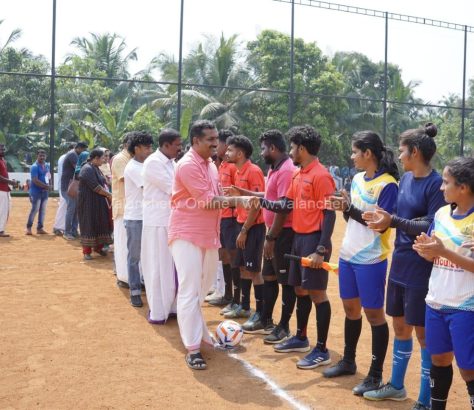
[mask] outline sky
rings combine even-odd
[[[125,38],[130,49],[137,47],[138,61],[130,65],[130,72],[134,73],[145,67],[152,58],[163,52],[178,57],[180,0],[57,0],[57,29],[56,58],[57,64],[61,63],[66,55],[74,51],[70,43],[73,38],[86,36],[90,33],[116,33]],[[432,103],[437,103],[451,93],[462,95],[464,32],[389,20],[389,35],[388,60],[401,68],[404,81],[421,83],[415,88],[416,96]],[[237,35],[242,44],[254,39],[263,29],[274,29],[290,34],[291,4],[271,0],[185,0],[183,55],[206,36]],[[300,5],[295,6],[295,35],[307,41],[315,41],[325,54],[331,56],[338,51],[357,51],[365,54],[374,61],[384,61],[385,19],[350,14]],[[0,44],[5,40],[8,33],[16,27],[23,30],[22,38],[16,42],[17,46],[26,48],[51,59],[51,46],[52,0],[0,0],[0,19],[5,21],[0,27]],[[339,4],[361,7],[433,19],[474,26],[474,2],[470,0],[452,0],[448,2],[436,0],[338,0]],[[467,78],[474,78],[474,33],[468,34],[467,61]]]

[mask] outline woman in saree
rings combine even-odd
[[[81,236],[80,240],[83,248],[84,260],[92,260],[91,254],[93,250],[103,256],[107,256],[107,252],[103,249],[104,245],[112,244],[112,227],[110,215],[111,194],[107,189],[106,180],[99,168],[103,163],[104,151],[100,149],[93,149],[90,154],[89,162],[83,165],[79,174],[78,212]]]

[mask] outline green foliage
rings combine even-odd
[[[137,59],[136,48],[129,50],[124,38],[115,33],[91,34],[86,37],[77,37],[71,43],[76,50],[57,69],[55,118],[57,133],[55,137],[56,155],[63,153],[68,141],[84,140],[92,147],[101,145],[117,151],[124,133],[133,130],[145,130],[156,136],[163,127],[176,127],[178,94],[176,84],[163,86],[146,82],[112,81],[105,78],[130,79],[129,62]],[[186,139],[191,122],[199,118],[214,120],[219,128],[227,128],[250,137],[256,145],[262,131],[273,128],[286,132],[289,126],[290,82],[290,36],[273,30],[264,30],[252,41],[242,45],[237,35],[214,37],[206,36],[184,57],[181,119],[181,134]],[[350,165],[350,136],[357,130],[370,129],[383,134],[384,63],[371,61],[365,54],[338,52],[330,60],[315,43],[296,38],[295,43],[293,125],[310,124],[322,134],[323,142],[320,154],[323,164]],[[0,75],[0,141],[7,142],[9,158],[17,157],[16,168],[26,167],[25,156],[40,147],[47,147],[50,116],[49,90],[51,81],[46,77]],[[418,82],[403,82],[401,69],[395,64],[388,64],[387,143],[395,148],[398,144],[398,135],[405,129],[417,127],[428,121],[438,124],[438,154],[435,160],[438,167],[460,152],[461,111],[457,109],[419,108],[408,104],[423,102],[413,96]],[[12,44],[22,33],[17,29],[6,35],[0,35],[0,70],[44,74],[49,73],[49,64],[43,57],[33,55],[29,50],[12,48]],[[159,54],[146,68],[134,75],[133,80],[153,81],[156,72],[163,81],[178,82],[178,63],[173,56]],[[474,147],[474,111],[468,111],[465,121],[466,136],[464,155],[472,155]],[[458,107],[462,104],[459,96],[451,95],[438,103]],[[474,80],[470,80],[467,106],[474,109]],[[73,77],[95,77],[93,81]],[[255,151],[255,160],[259,160],[258,147]]]

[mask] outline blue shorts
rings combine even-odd
[[[412,326],[425,327],[425,316],[426,306],[425,299],[428,289],[406,287],[390,280],[389,278],[387,290],[386,314],[392,317],[405,317],[405,323]]]
[[[427,349],[431,355],[435,355],[450,352],[454,352],[457,364],[459,368],[467,370],[474,370],[474,311],[451,310],[447,311],[437,310],[427,306],[426,311],[425,333]]]
[[[385,289],[385,285],[387,269],[387,260],[374,264],[369,265],[363,264],[355,264],[339,259],[339,284],[340,298],[345,299],[360,298],[362,307],[370,309],[376,309],[383,308],[384,304]]]

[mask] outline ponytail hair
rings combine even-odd
[[[410,154],[413,153],[414,148],[419,150],[426,164],[429,164],[437,149],[434,139],[437,134],[437,128],[435,124],[431,123],[427,123],[422,127],[415,129],[410,129],[403,132],[399,137],[401,145],[407,146]]]
[[[395,159],[393,151],[385,147],[379,135],[372,131],[368,130],[356,132],[352,137],[352,144],[363,152],[370,150],[376,159],[378,164],[378,170],[382,170],[394,177],[398,181],[400,178],[399,171]]]

